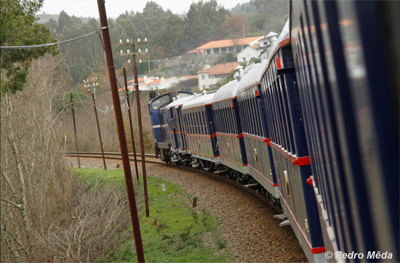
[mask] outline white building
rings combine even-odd
[[[211,41],[202,45],[191,51],[187,52],[188,54],[192,54],[213,55],[218,54],[235,53],[239,52],[249,46],[257,45],[259,39],[264,38],[261,36],[255,36],[257,37],[252,37],[233,39]]]
[[[237,54],[237,61],[240,63],[247,63],[253,58],[259,58],[261,52],[265,49],[258,46],[250,46],[248,47],[247,47],[243,50]]]
[[[218,64],[212,67],[209,67],[201,71],[197,72],[198,76],[199,88],[201,90],[213,88],[215,88],[215,85],[220,82],[225,78],[239,66],[239,63],[235,62],[229,62],[231,63],[219,64]]]
[[[276,46],[276,44],[278,40],[279,35],[276,33],[271,31],[271,32],[261,39],[260,38],[260,43],[262,43],[262,46],[264,51],[263,52],[260,57],[261,61],[267,59],[268,59],[269,55],[273,52]]]
[[[259,58],[262,60],[267,59],[269,55],[273,52],[273,50],[275,47],[274,43],[278,40],[278,34],[274,32],[269,33],[263,37],[257,40],[257,44],[256,45],[248,46],[237,54],[237,61],[240,63],[249,63],[249,61],[253,58]]]

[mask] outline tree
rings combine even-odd
[[[32,1],[28,0],[21,1],[17,0],[0,0],[1,5],[0,18],[0,25],[1,29],[0,46],[12,46],[29,45],[47,43],[55,41],[48,29],[43,25],[37,24],[34,15],[42,6],[43,0]],[[28,72],[29,67],[33,59],[40,57],[47,53],[51,53],[56,54],[58,51],[56,46],[46,47],[28,49],[8,50],[2,50],[1,55],[1,61],[0,68],[2,72],[1,77],[1,88],[3,93],[8,92],[15,92],[23,89]]]
[[[219,34],[221,27],[224,22],[225,16],[230,15],[230,12],[223,7],[218,5],[218,3],[214,0],[205,3],[201,1],[197,3],[192,3],[185,19],[185,24],[184,33],[186,38],[187,48],[194,48],[204,43],[212,40],[221,39],[221,35]]]
[[[233,15],[231,16],[226,16],[224,22],[222,26],[222,30],[221,34],[225,35],[225,37],[230,38],[234,38],[243,37],[248,33],[249,29],[249,25],[246,18],[244,16],[238,15]]]
[[[166,51],[169,57],[176,56],[184,51],[183,44],[184,46],[184,22],[181,18],[176,15],[172,15],[168,19],[167,23],[164,29],[158,36],[159,37],[155,39],[157,43],[162,44]]]

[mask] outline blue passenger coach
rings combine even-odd
[[[160,154],[162,161],[169,161],[168,157],[171,144],[171,140],[169,132],[167,116],[167,112],[164,107],[172,102],[174,97],[175,99],[178,94],[181,98],[193,94],[189,92],[180,91],[176,93],[177,92],[166,93],[161,95],[153,99],[148,103],[149,111],[151,119],[152,129],[155,142],[155,151],[156,155]]]
[[[399,142],[398,81],[396,86],[395,79],[399,80],[399,45],[394,49],[395,41],[399,39],[399,19],[400,5],[398,1],[292,1],[291,34],[295,66],[306,129],[307,143],[310,151],[314,190],[318,200],[318,206],[322,219],[322,228],[327,249],[333,252],[358,252],[367,255],[368,251],[387,251],[394,254],[393,261],[399,261],[399,239]]]
[[[212,108],[215,122],[216,138],[218,143],[218,147],[221,163],[242,174],[248,174],[248,165],[246,153],[244,145],[243,132],[240,121],[238,105],[236,97],[236,90],[238,86],[238,80],[233,80],[220,88],[214,96]]]
[[[243,128],[243,134],[245,147],[249,170],[249,174],[267,190],[273,197],[278,198],[278,186],[271,149],[268,145],[270,143],[270,139],[268,127],[269,125],[265,114],[263,102],[264,99],[261,95],[261,89],[260,82],[266,68],[267,60],[253,66],[240,79],[236,93],[241,124]]]
[[[325,260],[324,255],[325,249],[322,236],[315,196],[312,187],[306,182],[311,175],[310,162],[306,141],[298,89],[294,67],[289,35],[289,22],[287,22],[279,38],[279,44],[269,58],[267,68],[261,80],[261,90],[263,98],[264,108],[267,117],[270,136],[270,147],[272,152],[279,189],[279,195],[283,209],[307,257],[312,261],[318,262]]]
[[[182,105],[182,109],[183,119],[185,123],[185,128],[188,145],[188,150],[196,160],[194,161],[199,161],[202,167],[206,168],[211,170],[219,160],[219,153],[217,148],[217,144],[215,132],[215,126],[211,106],[215,92],[209,93],[204,92],[200,94],[196,94],[194,99]]]

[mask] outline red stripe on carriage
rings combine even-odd
[[[258,96],[259,96],[259,94],[258,90],[255,90],[255,95]]]
[[[293,165],[304,166],[306,165],[310,165],[310,158],[309,156],[305,156],[303,157],[297,157],[292,163]]]
[[[271,145],[271,141],[270,138],[267,138],[263,141],[266,142],[269,147]]]
[[[281,69],[282,67],[281,62],[279,57],[276,58],[276,63],[277,69]]]
[[[243,138],[243,133],[242,133],[238,135],[235,136],[238,138]]]
[[[277,187],[279,185],[276,183],[272,185],[275,187]]]
[[[313,180],[311,176],[306,180],[307,184],[308,184],[312,186],[313,186]]]
[[[215,155],[214,158],[220,157],[220,155]]]
[[[315,248],[311,248],[312,255],[313,254],[317,254],[326,252],[326,251],[325,247],[319,247]]]

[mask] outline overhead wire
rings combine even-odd
[[[100,29],[104,29],[107,27],[103,27],[96,30],[81,36],[69,39],[51,43],[38,44],[34,45],[13,46],[0,46],[1,49],[8,50],[24,49],[35,48],[45,47],[57,45],[66,43],[78,40],[89,36],[93,34],[98,33]]]
[[[45,47],[63,44],[79,40],[90,36],[94,34],[97,34],[102,45],[104,51],[105,51],[105,47],[100,33],[100,29],[105,29],[108,27],[102,27],[93,31],[81,36],[65,40],[50,43],[46,43],[33,45],[11,46],[0,46],[0,49],[5,50],[12,50],[25,49],[36,48]],[[118,84],[120,88],[124,88],[123,87],[118,79],[117,80]],[[102,110],[96,106],[100,112],[108,112]]]

